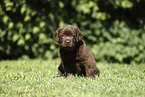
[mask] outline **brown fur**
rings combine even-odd
[[[59,67],[58,68],[58,76],[64,76],[66,77],[72,75],[85,76],[94,78],[96,74],[97,75],[99,76],[100,72],[99,68],[96,67],[96,63],[94,58],[91,52],[86,45],[84,41],[85,40],[82,40],[83,35],[82,35],[81,31],[77,28],[71,25],[66,25],[62,27],[57,29],[53,36],[56,41],[60,44],[60,52],[61,62]]]

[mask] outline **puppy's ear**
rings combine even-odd
[[[78,43],[81,39],[82,41],[83,36],[82,32],[78,29],[80,28],[76,28],[77,34],[77,41]]]
[[[58,28],[56,32],[53,34],[53,38],[58,42],[59,42],[59,35],[58,35],[60,30],[62,29]]]

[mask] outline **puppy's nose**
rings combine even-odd
[[[66,44],[70,44],[71,40],[67,39],[65,41]]]

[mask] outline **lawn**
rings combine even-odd
[[[100,77],[96,77],[95,79],[81,77],[73,76],[68,78],[56,77],[57,75],[57,68],[60,61],[58,60],[19,60],[15,61],[0,61],[0,97],[5,97],[26,96],[30,96],[34,97],[38,96],[40,97],[44,96],[51,97],[100,97],[132,97],[145,97],[145,64],[132,64],[128,65],[124,64],[102,63],[97,63],[97,66],[101,69],[101,73]]]

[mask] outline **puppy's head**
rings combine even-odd
[[[61,47],[68,49],[72,49],[76,46],[77,42],[79,42],[82,38],[83,36],[81,32],[78,28],[71,25],[66,25],[62,27],[57,29],[57,30],[54,34],[53,36],[55,40],[59,43]]]

